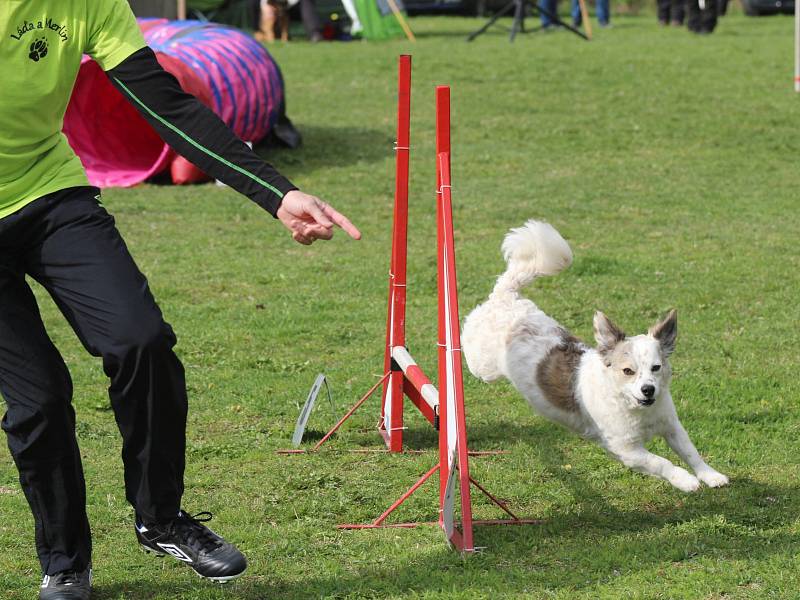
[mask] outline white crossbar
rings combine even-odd
[[[439,398],[438,391],[434,385],[432,384],[405,347],[395,345],[392,349],[392,357],[400,367],[406,376],[418,389],[422,397],[432,410],[434,414],[438,414]]]

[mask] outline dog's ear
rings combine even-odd
[[[598,345],[598,350],[601,354],[605,354],[612,350],[618,343],[625,339],[625,333],[617,326],[601,311],[596,311],[593,322],[595,339]]]
[[[651,327],[647,334],[659,341],[665,354],[668,356],[674,351],[678,332],[677,325],[677,313],[676,309],[672,309],[663,319]]]

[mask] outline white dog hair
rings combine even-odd
[[[472,374],[486,382],[506,377],[538,413],[595,442],[628,467],[664,479],[680,490],[690,492],[699,489],[701,481],[712,488],[726,485],[729,479],[704,462],[678,419],[669,389],[671,371],[668,357],[673,352],[677,336],[677,315],[675,309],[648,330],[647,334],[628,337],[601,312],[594,313],[594,331],[597,347],[592,349],[573,336],[532,302],[520,296],[520,289],[538,277],[557,274],[572,263],[572,253],[568,244],[552,226],[546,223],[530,220],[523,227],[511,229],[501,246],[508,268],[499,278],[487,301],[475,308],[465,319],[461,339],[464,356]],[[663,436],[671,448],[688,464],[696,476],[647,450],[644,445],[657,435]]]

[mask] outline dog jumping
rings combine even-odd
[[[669,390],[671,375],[669,356],[674,352],[677,336],[677,312],[673,310],[644,334],[629,337],[602,312],[595,312],[594,323],[595,349],[573,336],[557,322],[520,294],[520,290],[537,278],[556,274],[572,264],[572,251],[560,234],[548,223],[530,220],[524,226],[513,229],[506,235],[501,248],[508,268],[498,279],[487,301],[475,308],[465,319],[461,338],[462,348],[469,370],[479,379],[490,382],[505,376],[537,413],[597,443],[626,466],[640,472],[662,478],[684,492],[696,491],[702,482],[711,488],[728,484],[728,478],[711,467],[702,459],[679,420]],[[654,436],[661,436],[692,470],[694,474],[647,450],[645,446]]]

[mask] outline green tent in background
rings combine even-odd
[[[403,36],[404,32],[386,0],[354,0],[356,11],[362,26],[361,36],[368,40],[378,40],[389,39]],[[395,0],[395,5],[404,12],[404,6],[401,0]]]

